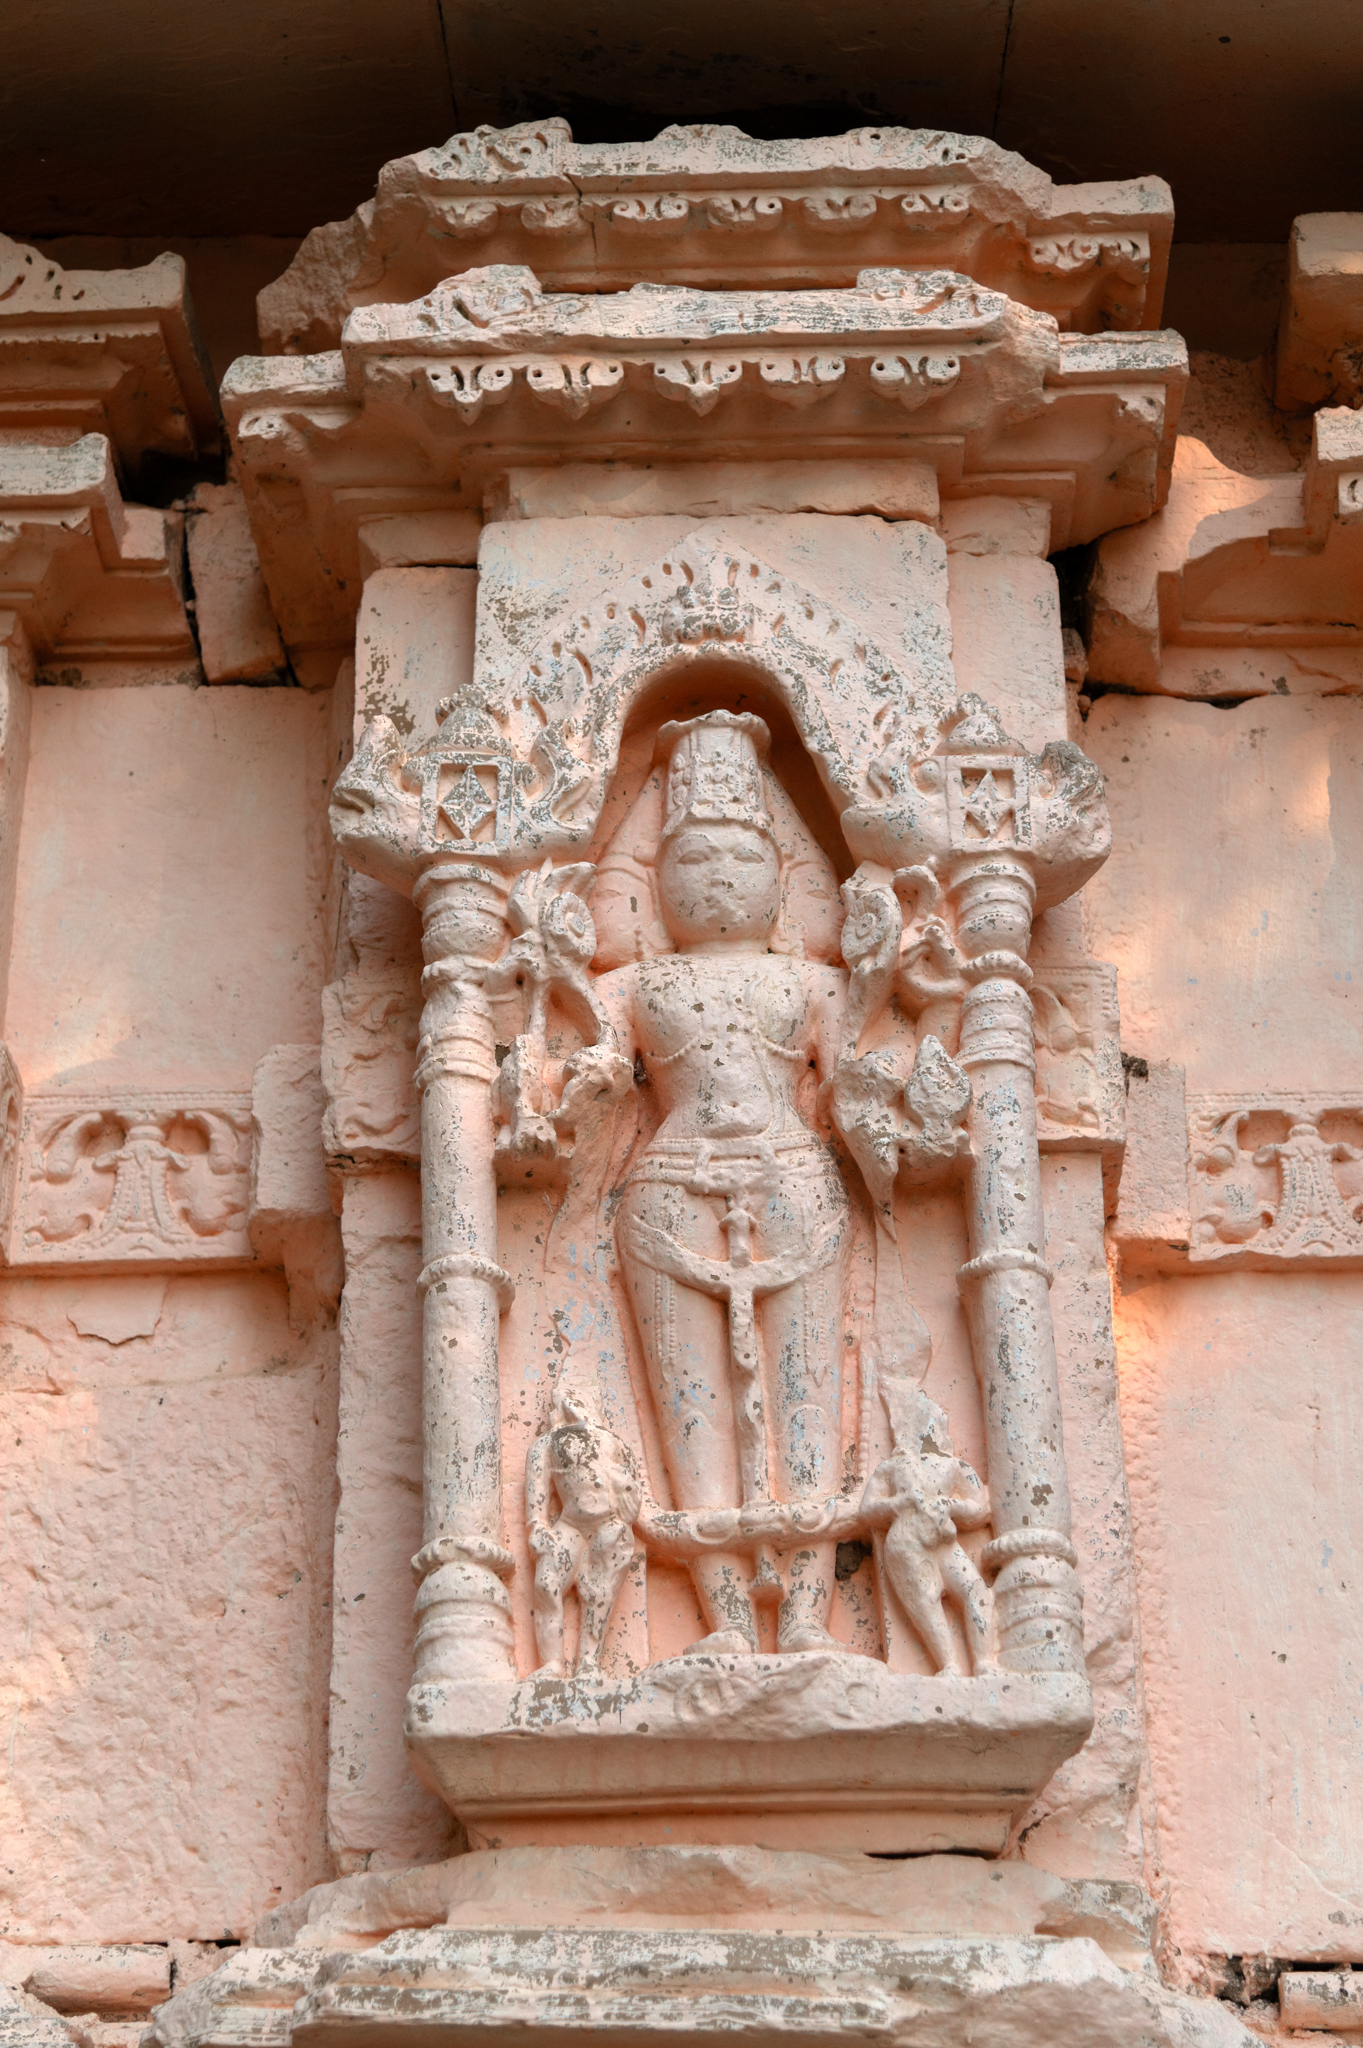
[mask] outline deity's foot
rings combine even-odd
[[[778,1634],[778,1653],[801,1653],[823,1651],[845,1652],[846,1647],[823,1626],[816,1623],[807,1623]]]
[[[699,1655],[730,1655],[751,1656],[756,1654],[756,1645],[738,1629],[726,1629],[713,1632],[690,1644],[682,1654],[689,1657]]]

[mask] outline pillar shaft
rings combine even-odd
[[[1024,863],[992,855],[960,863],[950,887],[970,986],[963,1006],[959,1062],[972,1076],[971,1161],[966,1189],[970,1258],[957,1277],[968,1312],[983,1403],[995,1535],[985,1559],[996,1568],[995,1605],[1001,1660],[1010,1669],[1083,1671],[1082,1597],[1075,1568],[1045,1242],[1035,1099],[1034,1021],[1028,990],[1032,977],[1024,956],[1030,942],[1034,886]]]
[[[490,867],[448,862],[422,876],[413,895],[423,919],[423,1018],[417,1081],[422,1097],[424,1544],[413,1565],[419,1579],[415,1681],[515,1673],[509,1601],[504,1581],[513,1563],[502,1541],[499,1317],[511,1298],[511,1280],[497,1265],[496,1194],[490,1090],[496,1071],[492,1022],[483,986],[486,967],[502,947],[507,883]]]

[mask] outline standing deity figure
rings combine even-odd
[[[862,1500],[862,1518],[875,1531],[885,1531],[879,1564],[938,1670],[964,1676],[955,1639],[944,1615],[944,1601],[951,1601],[961,1613],[973,1673],[993,1668],[991,1596],[976,1566],[959,1541],[959,1530],[983,1527],[991,1518],[990,1497],[970,1464],[955,1454],[943,1411],[911,1381],[887,1377],[880,1386],[892,1427],[894,1450],[868,1477]]]
[[[849,1239],[848,1199],[836,1159],[806,1116],[814,1077],[831,1078],[837,1059],[847,976],[836,968],[781,952],[782,861],[762,773],[769,731],[756,716],[719,711],[661,729],[658,748],[666,763],[662,829],[654,865],[659,915],[675,951],[619,967],[595,984],[618,1051],[640,1063],[663,1116],[652,1136],[628,1164],[616,1235],[675,1502],[682,1509],[736,1507],[766,1501],[815,1501],[837,1491],[841,1480],[842,1294]],[[710,1635],[695,1647],[743,1655],[759,1648],[754,1596],[778,1599],[777,1648],[784,1652],[840,1648],[826,1626],[834,1587],[834,1542],[813,1540],[763,1552],[755,1580],[749,1554],[718,1549],[695,1561],[692,1571]]]
[[[530,1550],[535,1558],[533,1617],[542,1673],[564,1676],[564,1595],[576,1586],[581,1620],[575,1670],[582,1674],[598,1667],[603,1639],[622,1584],[635,1555],[634,1523],[640,1512],[642,1489],[639,1470],[628,1444],[593,1418],[584,1399],[565,1387],[558,1392],[547,1429],[532,1445],[526,1465],[526,1500]]]

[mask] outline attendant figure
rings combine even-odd
[[[973,1673],[995,1668],[992,1641],[992,1598],[980,1573],[959,1540],[959,1531],[984,1526],[991,1517],[989,1494],[970,1464],[955,1454],[943,1411],[911,1381],[888,1377],[880,1385],[894,1436],[894,1450],[867,1479],[862,1502],[862,1517],[873,1530],[885,1530],[879,1560],[894,1592],[939,1671],[966,1676],[943,1606],[949,1600],[960,1612]]]
[[[534,1625],[542,1675],[567,1676],[564,1652],[564,1595],[576,1586],[580,1611],[579,1645],[574,1668],[579,1675],[599,1667],[601,1647],[621,1586],[636,1553],[633,1525],[641,1510],[642,1486],[637,1464],[627,1443],[592,1418],[582,1397],[565,1388],[558,1393],[547,1430],[532,1446],[526,1465],[526,1501],[530,1549],[536,1560],[533,1599]]]

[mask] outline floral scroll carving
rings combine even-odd
[[[1191,1214],[1190,1263],[1206,1263],[1247,1255],[1276,1263],[1363,1262],[1363,1096],[1341,1101],[1330,1095],[1265,1091],[1250,1095],[1194,1098],[1189,1104]]]
[[[106,1097],[34,1094],[27,1103],[19,1153],[13,1241],[15,1262],[31,1263],[249,1260],[254,1255],[247,1234],[251,1124],[250,1095],[224,1095],[209,1100],[190,1091],[169,1091],[111,1100]]]

